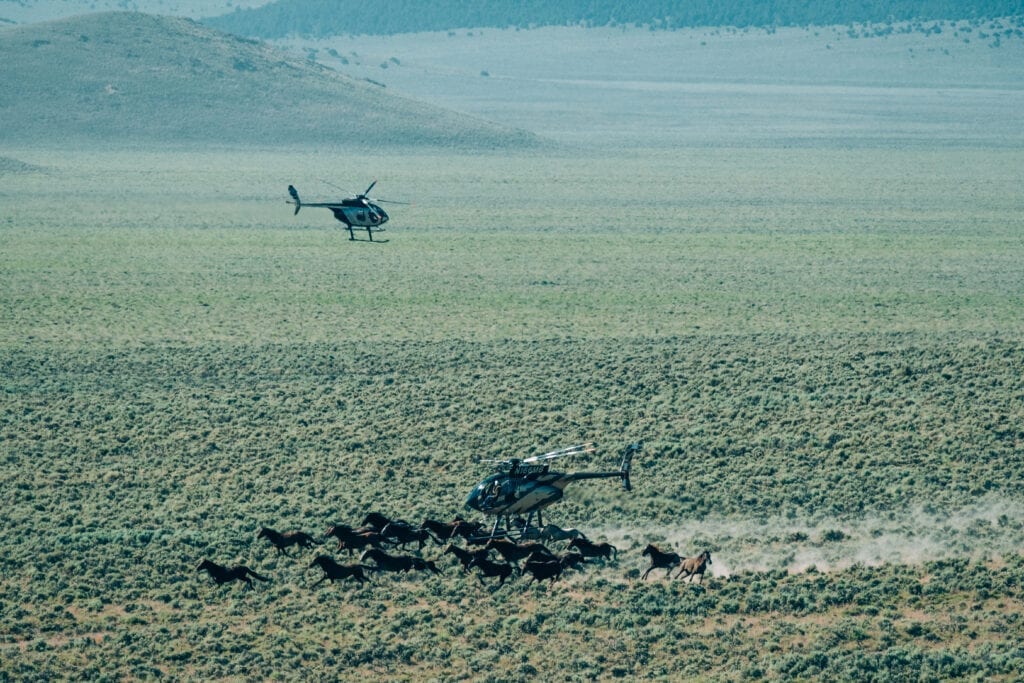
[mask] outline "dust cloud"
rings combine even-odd
[[[733,517],[683,521],[678,526],[646,529],[606,528],[599,535],[631,554],[637,554],[649,542],[664,550],[671,549],[683,556],[695,555],[705,549],[711,550],[713,559],[708,575],[726,577],[736,573],[784,570],[790,573],[801,573],[812,567],[821,572],[841,570],[854,565],[915,564],[955,557],[968,557],[973,560],[993,560],[1005,555],[1019,553],[1024,546],[1024,501],[987,496],[971,506],[955,509],[937,509],[927,505],[855,519],[799,519],[776,517],[745,519]]]

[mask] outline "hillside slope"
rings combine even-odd
[[[6,144],[141,143],[195,143],[322,144],[498,148],[535,145],[535,136],[433,106],[393,95],[379,86],[349,78],[327,68],[288,55],[262,43],[226,35],[186,19],[122,12],[93,14],[0,31],[0,118],[5,122],[0,137]]]
[[[684,4],[674,0],[569,0],[553,3],[542,0],[486,0],[470,3],[459,0],[437,0],[428,4],[406,0],[279,0],[256,8],[242,9],[205,20],[208,25],[238,34],[272,39],[293,35],[313,36],[410,33],[465,28],[524,28],[565,25],[606,26],[640,25],[668,29],[715,26],[761,27],[823,25],[996,18],[1024,14],[1023,0],[870,0],[854,3],[833,1],[809,3],[803,0],[770,0],[753,3],[746,0],[692,0]]]

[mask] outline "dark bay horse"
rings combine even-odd
[[[683,559],[680,564],[680,570],[676,577],[677,579],[685,573],[687,581],[691,583],[694,576],[698,576],[698,583],[702,583],[704,575],[707,565],[712,564],[711,555],[709,551],[705,550],[697,556]]]
[[[426,539],[430,538],[440,545],[442,543],[427,530],[422,528],[415,528],[403,522],[393,521],[382,528],[379,533],[382,538],[398,547],[404,548],[408,543],[418,543],[418,549],[422,549],[426,543]]]
[[[423,571],[428,570],[436,574],[441,573],[434,562],[419,557],[406,555],[400,556],[390,555],[377,548],[372,548],[365,551],[360,558],[361,563],[371,558],[376,563],[378,571],[407,572],[411,570]]]
[[[408,523],[400,520],[394,520],[378,512],[371,512],[366,515],[362,522],[363,526],[369,526],[379,532],[390,523],[395,522],[409,526]]]
[[[501,538],[491,538],[484,547],[487,550],[495,549],[506,561],[513,563],[517,563],[534,553],[538,553],[551,559],[555,559],[554,554],[549,551],[544,545],[538,542],[530,541],[518,543],[509,539]]]
[[[590,541],[583,537],[576,537],[568,545],[569,550],[574,548],[587,558],[592,558],[615,559],[617,551],[616,547],[607,542],[595,543]]]
[[[532,576],[530,583],[548,580],[552,583],[561,576],[564,566],[558,559],[548,560],[531,559],[523,564],[523,574],[528,573]]]
[[[338,550],[347,549],[350,555],[356,550],[362,550],[368,546],[372,546],[378,548],[385,542],[378,532],[358,529],[353,529],[346,525],[339,524],[329,527],[324,536],[332,536],[339,539]]]
[[[205,558],[198,566],[196,571],[207,571],[218,585],[238,580],[243,581],[250,590],[253,586],[250,577],[266,582],[268,578],[258,574],[246,566],[242,565],[237,565],[230,567],[226,567],[218,564]]]
[[[271,528],[261,527],[256,538],[265,538],[277,549],[280,554],[288,555],[287,548],[296,545],[302,548],[312,548],[315,542],[311,536],[301,531],[292,531],[280,533]]]
[[[641,577],[642,580],[646,578],[651,571],[656,568],[663,568],[667,569],[666,578],[670,576],[672,570],[682,562],[681,556],[674,552],[666,552],[660,551],[654,544],[650,544],[642,551],[642,556],[649,556],[651,560],[651,566],[645,571]]]
[[[353,578],[361,584],[368,581],[365,575],[363,566],[358,564],[354,565],[343,565],[339,564],[329,557],[325,555],[321,555],[316,557],[310,567],[318,566],[324,571],[324,576],[310,587],[314,588],[324,581],[329,580],[333,583],[338,580],[349,578]]]
[[[508,578],[512,575],[514,568],[510,563],[495,562],[488,559],[485,556],[474,561],[473,566],[480,570],[481,574],[486,577],[500,577],[499,587],[503,585]],[[476,576],[482,585],[486,585],[480,575]]]
[[[480,559],[486,559],[487,552],[484,548],[476,551],[471,551],[463,549],[450,543],[445,546],[442,554],[454,554],[462,566],[464,571],[468,571],[470,567],[477,563]]]
[[[442,522],[428,518],[420,525],[420,529],[428,531],[441,543],[453,539],[456,535],[466,539],[483,533],[483,528],[481,524],[474,522],[469,522],[461,518],[457,518],[450,522]]]

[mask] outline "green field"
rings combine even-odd
[[[0,591],[0,678],[437,678],[442,679],[743,678],[1014,679],[1022,668],[1024,333],[1024,152],[1016,148],[835,146],[810,148],[746,147],[463,155],[387,152],[338,158],[339,151],[182,150],[145,152],[5,150],[0,230],[1,489],[7,497]],[[371,509],[416,521],[460,515],[467,490],[489,470],[478,459],[537,453],[581,440],[597,440],[600,453],[565,464],[572,469],[605,468],[625,443],[644,439],[631,495],[607,482],[578,483],[547,518],[618,545],[620,557],[549,586],[484,589],[445,559],[440,578],[378,578],[372,586],[310,586],[312,552],[282,559],[254,536],[260,525],[319,533],[331,522],[357,523]],[[293,218],[283,189],[294,182],[307,201],[338,194],[319,178],[361,189],[376,177],[381,196],[415,203],[392,207],[387,244],[349,243],[327,212],[308,209]],[[715,561],[703,587],[639,578],[648,541],[690,554],[710,547]],[[216,585],[193,569],[202,557],[246,564],[273,579],[251,592]]]

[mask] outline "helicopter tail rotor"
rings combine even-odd
[[[290,195],[294,201],[289,203],[294,203],[295,209],[293,215],[297,215],[301,207],[301,201],[298,194],[296,189],[291,184],[288,187],[289,196]]]
[[[642,449],[643,443],[638,441],[627,446],[623,454],[623,459],[620,468],[620,475],[622,480],[623,488],[627,491],[631,491],[631,485],[630,476],[631,464],[633,456]]]

